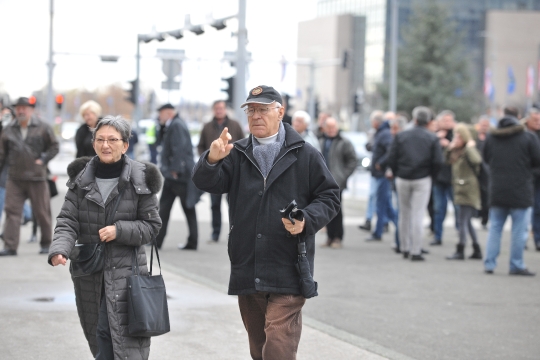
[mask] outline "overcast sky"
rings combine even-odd
[[[203,23],[210,12],[216,18],[237,14],[238,0],[91,0],[54,0],[54,49],[55,53],[54,86],[57,93],[78,87],[92,91],[101,86],[117,83],[128,88],[127,82],[135,78],[136,35],[183,28],[185,14],[190,14],[192,24]],[[224,51],[236,51],[236,38],[231,35],[237,30],[237,20],[228,20],[226,29],[218,31],[208,26],[205,34],[198,36],[187,32],[182,40],[173,39],[141,45],[141,84],[143,88],[156,90],[160,102],[167,101],[167,92],[160,90],[161,82],[165,80],[160,60],[155,57],[157,49],[183,49],[189,59],[183,63],[181,90],[172,92],[170,100],[174,103],[182,99],[209,102],[224,95],[219,91],[223,86],[220,78],[231,76],[234,72],[227,63],[220,61]],[[29,96],[31,92],[45,87],[47,83],[47,67],[49,39],[49,0],[0,0],[2,49],[0,57],[0,89],[8,93],[12,99],[21,96]],[[294,94],[296,77],[295,66],[288,66],[285,79],[281,81],[281,57],[292,60],[296,57],[298,22],[314,18],[316,14],[316,0],[275,0],[271,1],[247,0],[248,51],[252,53],[253,62],[249,66],[247,89],[262,84],[272,85],[282,91]],[[98,55],[120,55],[117,63],[102,63]]]

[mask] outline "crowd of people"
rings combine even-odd
[[[443,227],[449,201],[454,206],[455,226],[459,234],[455,252],[447,257],[448,260],[464,260],[468,236],[471,240],[472,252],[469,259],[484,259],[484,269],[487,274],[493,274],[500,250],[501,236],[506,218],[510,215],[512,222],[511,252],[509,274],[531,276],[536,275],[527,269],[523,260],[523,253],[531,228],[536,250],[540,252],[540,160],[540,105],[534,104],[521,120],[518,108],[506,107],[496,126],[492,127],[488,116],[481,116],[476,124],[456,123],[454,112],[446,109],[434,117],[430,109],[420,106],[414,109],[411,122],[391,112],[374,111],[370,118],[374,133],[369,146],[372,154],[370,193],[366,222],[358,227],[372,233],[366,241],[381,241],[385,227],[390,222],[397,223],[395,237],[395,251],[414,261],[423,261],[428,252],[424,247],[423,238],[424,220],[427,209],[431,218],[430,228],[433,236],[430,246],[437,246],[443,243]],[[475,229],[470,220],[478,216],[484,229],[490,223],[485,257],[482,252]],[[377,216],[376,227],[371,226],[373,213]],[[397,207],[392,200],[393,191],[397,200]]]

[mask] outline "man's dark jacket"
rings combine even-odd
[[[198,149],[199,155],[210,148],[211,143],[219,137],[224,127],[228,127],[228,132],[232,138],[232,142],[234,142],[243,138],[244,138],[244,134],[240,125],[237,121],[225,117],[222,125],[218,125],[216,117],[215,116],[212,120],[204,125],[200,135],[200,141],[199,139]]]
[[[327,164],[330,171],[335,180],[342,191],[346,189],[348,179],[354,172],[357,166],[358,162],[354,148],[354,147],[350,140],[342,136],[339,132],[332,140],[329,151]],[[328,138],[324,134],[319,140],[321,151],[325,153],[325,144]]]
[[[393,137],[390,130],[390,126],[388,121],[384,121],[379,127],[376,132],[374,136],[372,150],[373,148],[372,160],[371,173],[373,177],[381,178],[385,175],[386,166],[385,165],[389,150],[393,140]],[[374,165],[379,164],[381,169],[378,171]]]
[[[161,164],[161,171],[165,179],[174,180],[180,182],[188,182],[191,176],[191,171],[194,165],[194,157],[190,134],[186,124],[177,114],[165,129],[162,139]],[[171,173],[174,172],[179,176],[176,180]]]
[[[486,140],[483,153],[484,161],[489,164],[490,170],[490,206],[514,208],[526,208],[533,205],[533,179],[532,168],[540,165],[540,142],[535,135],[525,130],[524,126],[520,124],[516,118],[509,116],[505,116],[499,122],[497,128],[491,131]]]
[[[540,187],[540,166],[535,166],[532,170],[534,182],[534,186],[537,192]],[[527,130],[534,135],[540,140],[540,131],[539,131]]]
[[[96,154],[93,145],[93,135],[88,125],[84,122],[79,128],[76,133],[75,137],[76,149],[77,147],[76,157],[95,156]]]
[[[416,126],[414,128],[398,133],[395,137],[391,147],[387,160],[387,165],[392,169],[394,176],[404,179],[413,180],[424,178],[429,176],[434,177],[440,169],[443,160],[441,148],[437,136],[424,127]]]
[[[26,139],[23,140],[20,126],[18,121],[13,121],[3,129],[0,139],[0,166],[9,165],[8,176],[9,179],[15,181],[45,181],[47,178],[47,163],[59,153],[59,144],[50,126],[41,121],[36,117],[32,116],[27,128],[28,130]],[[41,159],[43,166],[35,163],[37,159]]]
[[[446,186],[452,186],[452,166],[446,163],[443,158],[439,171],[434,179],[434,183],[439,185]],[[453,139],[453,130],[448,130],[445,137],[450,143]],[[444,150],[441,145],[441,154]]]
[[[203,154],[193,170],[193,182],[202,190],[212,193],[229,193],[229,214],[230,226],[228,244],[228,251],[231,267],[229,295],[252,294],[258,291],[288,294],[300,294],[299,276],[295,266],[297,259],[297,237],[292,236],[283,226],[280,211],[294,199],[302,210],[305,220],[305,227],[301,236],[305,237],[308,257],[312,275],[314,267],[315,234],[335,216],[339,208],[339,188],[326,166],[321,153],[302,139],[288,124],[284,124],[286,133],[285,141],[266,179],[264,179],[253,155],[252,136],[233,143],[234,147],[228,156],[213,166],[207,163],[208,150]]]

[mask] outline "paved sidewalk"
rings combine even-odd
[[[4,271],[0,279],[0,358],[4,360],[17,359],[53,359],[57,360],[92,359],[77,316],[73,288],[67,266],[54,268],[46,264],[46,256],[37,254],[40,245],[23,241],[29,237],[30,226],[23,227],[19,256],[0,259]],[[236,298],[206,286],[187,279],[177,273],[164,269],[163,273],[168,290],[171,325],[171,333],[153,339],[150,359],[250,359],[247,336],[240,318]],[[374,354],[305,325],[297,359],[350,359],[381,360],[386,358]]]

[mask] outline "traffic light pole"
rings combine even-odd
[[[137,36],[137,42],[136,65],[136,78],[133,84],[133,91],[136,95],[132,118],[133,121],[138,122],[141,118],[141,111],[140,105],[138,100],[140,87],[140,45],[141,40],[138,34]]]
[[[247,120],[243,111],[240,107],[246,98],[246,74],[247,52],[246,48],[247,40],[246,15],[246,0],[239,0],[238,17],[238,22],[239,26],[237,40],[238,41],[237,48],[237,59],[236,61],[237,73],[235,77],[233,106],[237,121],[239,121],[245,125]]]
[[[53,59],[53,18],[54,10],[53,6],[54,4],[54,0],[50,0],[50,21],[49,44],[49,57],[47,65],[48,67],[48,83],[47,88],[46,111],[46,121],[50,123],[54,123],[54,105],[53,82],[53,70],[54,66]]]
[[[397,101],[397,53],[398,31],[398,0],[392,0],[391,17],[392,15],[391,42],[390,77],[389,106],[389,110],[396,113]]]

